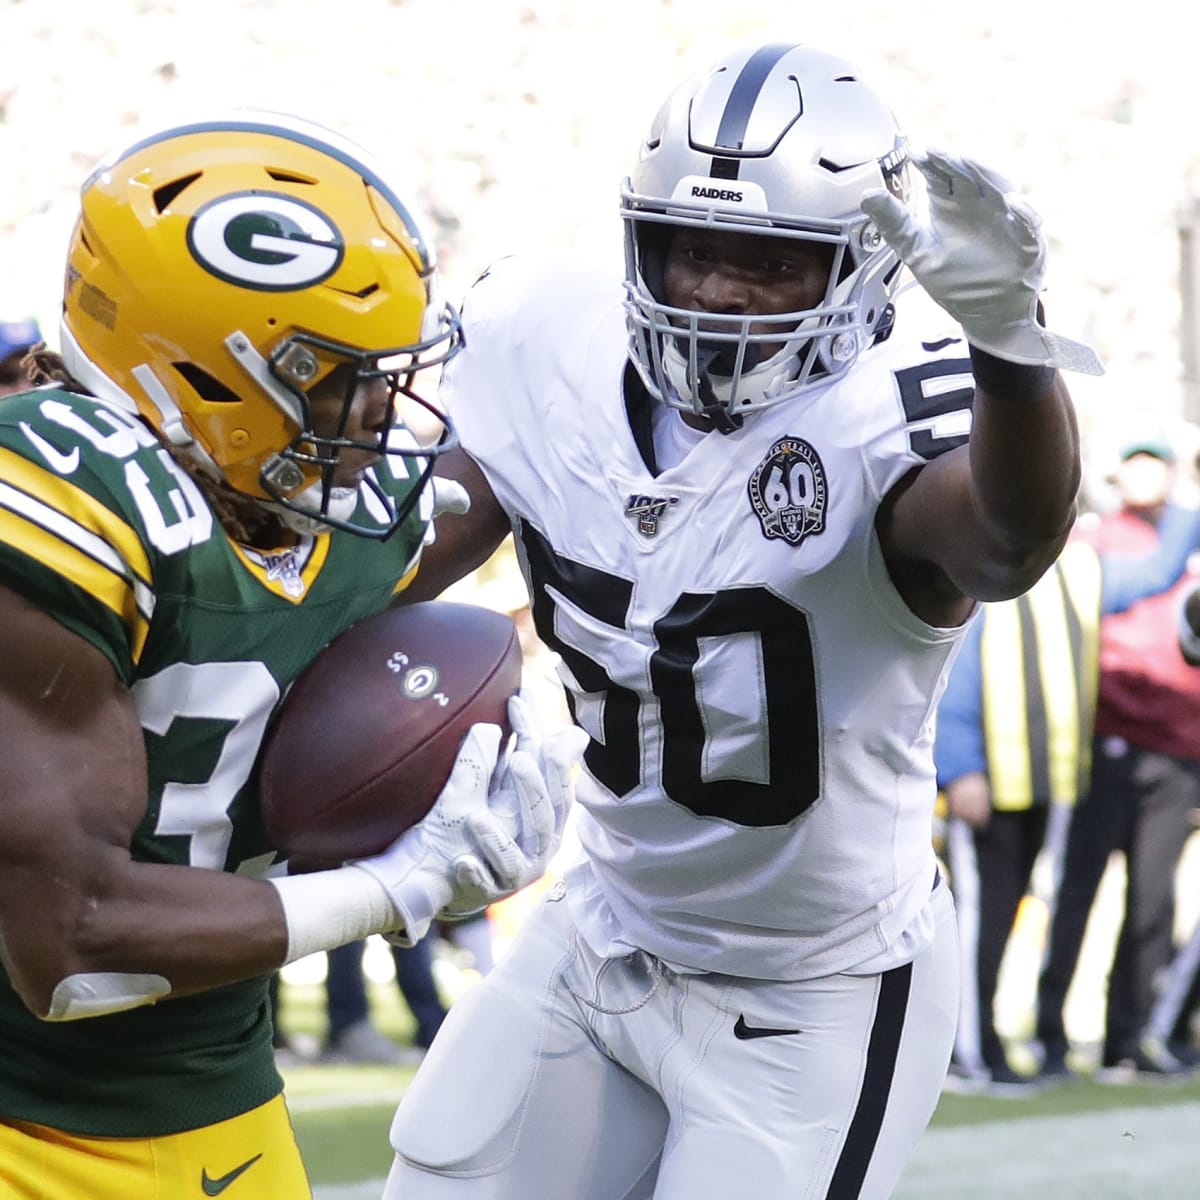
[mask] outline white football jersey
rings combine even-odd
[[[592,736],[578,788],[580,837],[590,859],[567,893],[589,944],[601,954],[646,950],[678,968],[766,979],[796,979],[889,967],[923,948],[922,918],[936,874],[930,824],[935,797],[931,719],[961,630],[930,627],[910,613],[890,582],[874,529],[879,500],[905,473],[967,437],[973,383],[964,342],[915,340],[899,318],[893,336],[864,354],[847,377],[812,395],[754,415],[734,434],[708,433],[676,466],[653,474],[636,444],[625,402],[626,335],[620,282],[560,265],[531,270],[510,259],[495,265],[468,294],[463,310],[467,346],[447,368],[442,395],[469,450],[512,519],[540,635],[559,655],[578,723]]]

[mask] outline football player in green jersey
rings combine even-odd
[[[518,745],[498,771],[498,727],[474,726],[433,813],[375,860],[289,877],[263,830],[253,769],[265,727],[290,682],[346,626],[389,605],[416,569],[436,506],[428,474],[441,445],[423,449],[395,413],[418,373],[447,360],[461,341],[457,314],[438,299],[433,251],[385,173],[362,149],[320,126],[277,114],[242,112],[151,134],[104,163],[85,183],[67,264],[60,353],[35,355],[39,386],[0,405],[0,815],[0,1195],[10,1198],[216,1195],[241,1178],[239,1195],[309,1196],[271,1049],[266,979],[285,962],[378,932],[414,941],[438,913],[474,910],[536,878],[551,851],[569,793],[576,740],[539,738],[519,697],[512,704]],[[330,697],[332,738],[349,698]]]

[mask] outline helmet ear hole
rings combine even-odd
[[[155,209],[160,214],[169,207],[173,200],[202,175],[199,171],[184,176],[172,182],[161,186],[154,190],[153,194]]]
[[[294,172],[279,168],[266,168],[266,174],[275,182],[314,186],[318,183],[316,178],[299,174]]]
[[[191,362],[182,361],[172,363],[173,368],[203,401],[213,403],[240,403],[242,398],[202,368]]]

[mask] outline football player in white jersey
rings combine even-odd
[[[931,718],[963,629],[978,604],[1025,591],[1057,556],[1073,520],[1080,471],[1076,419],[1056,367],[1100,370],[1092,351],[1047,331],[1038,306],[1046,252],[1036,217],[999,177],[967,160],[930,152],[913,160],[928,187],[927,215],[910,203],[910,153],[890,110],[846,62],[804,46],[770,45],[732,54],[673,93],[654,120],[621,197],[627,249],[625,283],[562,265],[496,264],[464,302],[465,350],[446,368],[443,393],[467,452],[440,462],[473,496],[469,515],[443,521],[412,595],[430,595],[483,559],[512,527],[541,637],[559,654],[576,721],[591,737],[577,791],[582,854],[523,929],[506,961],[457,1004],[394,1118],[388,1200],[673,1200],[886,1198],[935,1108],[950,1053],[958,997],[952,904],[931,850]],[[929,327],[896,298],[904,267],[962,328]]]

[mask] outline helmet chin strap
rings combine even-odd
[[[710,373],[719,358],[730,356],[727,348],[719,346],[697,348],[697,377],[694,383],[702,405],[702,413],[720,433],[730,434],[744,425],[744,416],[730,410],[729,406],[718,399],[711,384]],[[743,372],[752,371],[757,364],[760,354],[757,346],[747,346],[743,361]],[[732,368],[728,373],[732,377]]]
[[[305,535],[315,535],[331,531],[335,526],[322,519],[323,515],[332,516],[336,521],[347,522],[357,506],[359,495],[359,488],[332,487],[329,499],[324,515],[321,510],[323,493],[321,484],[317,481],[294,498],[294,502],[312,510],[311,514],[273,502],[263,502],[263,506],[278,516],[284,525],[293,532]]]

